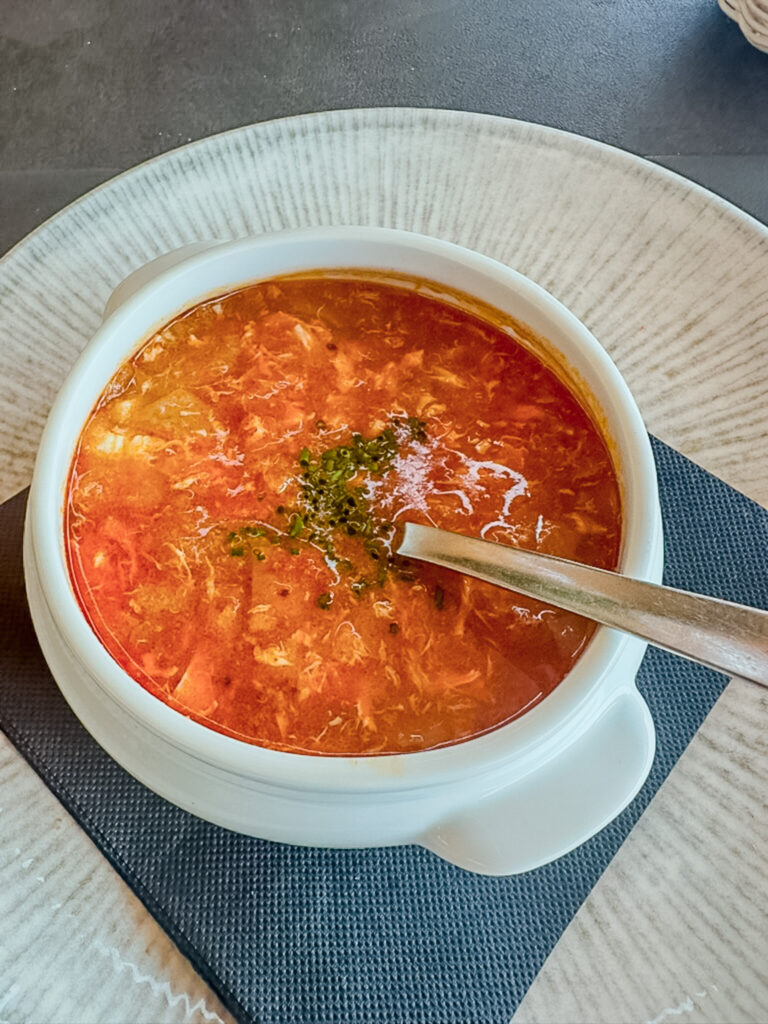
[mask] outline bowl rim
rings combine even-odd
[[[537,759],[551,756],[565,732],[577,736],[606,703],[600,685],[631,639],[600,625],[570,672],[547,697],[524,715],[481,736],[427,751],[367,756],[301,754],[263,747],[218,732],[185,716],[145,690],[114,661],[92,630],[75,599],[64,553],[63,494],[75,445],[94,402],[83,403],[84,380],[109,346],[119,353],[117,366],[141,345],[152,332],[177,313],[226,290],[287,273],[280,270],[255,277],[248,275],[200,293],[196,299],[173,303],[159,321],[132,327],[145,309],[167,291],[169,303],[174,284],[217,262],[287,246],[294,251],[320,244],[373,245],[385,252],[404,248],[477,273],[540,309],[589,356],[590,370],[615,397],[616,417],[605,417],[610,428],[619,428],[633,457],[622,460],[637,480],[631,517],[625,505],[625,526],[620,569],[627,574],[655,579],[654,554],[661,537],[655,466],[646,429],[632,394],[612,360],[589,330],[558,300],[538,284],[504,264],[456,244],[420,234],[390,228],[346,226],[280,231],[211,245],[184,258],[139,287],[101,325],[79,356],[53,403],[38,450],[28,508],[33,553],[44,601],[57,629],[92,681],[135,719],[172,745],[223,771],[285,787],[329,791],[403,790],[443,784],[465,776],[518,764],[520,770],[533,753]],[[367,269],[361,263],[335,264],[308,261],[303,269]],[[99,377],[98,396],[109,377]],[[440,284],[439,278],[429,273],[424,278]],[[631,679],[621,683],[623,689],[634,687]]]

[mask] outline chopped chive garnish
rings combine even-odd
[[[365,486],[351,486],[349,482],[364,472],[379,478],[393,467],[401,443],[426,440],[425,424],[415,417],[390,419],[390,425],[370,439],[355,431],[346,443],[315,454],[309,447],[303,447],[298,454],[299,473],[295,479],[298,486],[298,497],[295,505],[278,505],[274,511],[284,520],[278,527],[245,526],[227,536],[231,555],[242,558],[247,548],[260,562],[267,558],[260,546],[247,544],[249,539],[260,538],[273,545],[284,544],[286,540],[302,540],[320,549],[337,571],[351,577],[350,588],[357,597],[373,585],[383,586],[392,571],[402,579],[415,579],[413,573],[405,571],[403,562],[392,554],[390,536],[394,529],[393,524],[374,519]],[[359,545],[375,567],[375,574],[359,575],[360,569],[346,554],[351,545]],[[317,604],[324,609],[331,606],[333,594],[321,594]],[[435,594],[437,608],[442,608],[443,592],[438,588]],[[300,555],[301,547],[285,545],[291,555]],[[329,429],[323,420],[316,420],[315,429],[321,431]],[[337,543],[343,547],[344,557],[337,550]]]

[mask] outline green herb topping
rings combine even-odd
[[[371,510],[365,487],[360,480],[361,475],[381,476],[391,469],[403,441],[424,441],[427,437],[424,423],[414,417],[392,419],[385,430],[370,439],[354,432],[349,442],[315,453],[305,446],[298,455],[298,472],[299,492],[296,507],[279,504],[275,511],[282,521],[278,527],[246,526],[226,537],[232,557],[242,557],[248,549],[259,560],[265,560],[264,545],[286,544],[290,554],[297,555],[301,552],[296,542],[301,541],[319,548],[338,571],[352,577],[349,587],[357,597],[373,585],[383,585],[390,571],[396,568],[400,577],[413,579],[405,562],[402,566],[392,553],[391,542],[395,525],[376,518]],[[370,569],[363,574],[350,558],[348,541],[340,545],[340,537],[354,538],[370,561]],[[325,592],[316,599],[320,608],[330,608],[334,595]],[[318,420],[317,429],[325,429],[325,424]]]
[[[360,539],[364,552],[376,565],[372,569],[373,579],[366,575],[356,578],[350,585],[353,592],[359,594],[374,583],[383,584],[394,560],[390,543],[394,528],[393,524],[376,519],[371,511],[365,487],[350,482],[362,474],[380,476],[391,469],[402,439],[421,440],[426,439],[425,424],[414,417],[393,419],[390,426],[371,439],[355,432],[348,443],[329,448],[317,454],[304,447],[299,454],[300,480],[299,509],[293,512],[282,511],[290,516],[289,536],[302,539],[320,548],[339,570],[351,573],[355,567],[349,560],[340,556],[338,549],[339,534]]]

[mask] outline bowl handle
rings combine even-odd
[[[622,691],[593,724],[566,749],[529,775],[436,825],[420,838],[419,843],[445,860],[470,871],[492,875],[515,875],[551,862],[587,840],[617,816],[637,793],[649,773],[655,750],[655,733],[649,710],[635,687]]]
[[[109,317],[140,289],[162,273],[192,256],[205,251],[222,243],[219,241],[208,241],[191,243],[166,253],[142,265],[125,278],[114,290],[108,299],[104,309],[103,316],[104,321]]]

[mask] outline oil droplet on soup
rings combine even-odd
[[[201,304],[157,331],[113,376],[82,431],[69,476],[65,529],[71,578],[82,610],[106,650],[139,684],[180,712],[226,734],[268,747],[319,754],[375,754],[421,750],[460,741],[505,724],[543,699],[569,672],[595,628],[587,621],[465,576],[394,557],[398,524],[410,519],[611,569],[617,564],[621,535],[620,491],[606,443],[587,413],[554,372],[504,330],[451,305],[411,290],[362,278],[313,276],[260,283]]]

